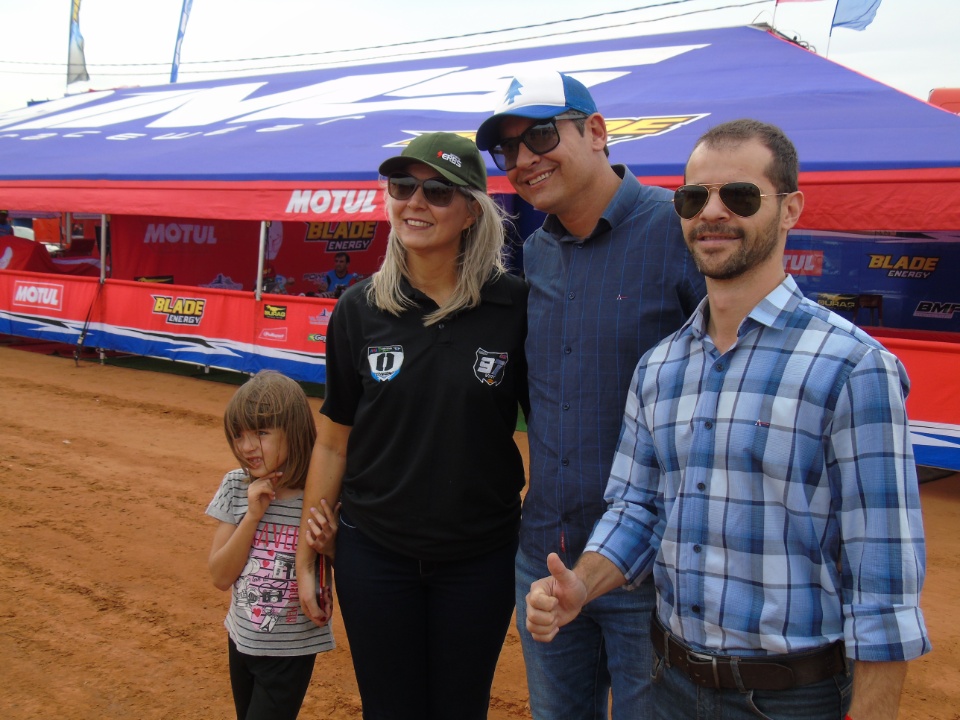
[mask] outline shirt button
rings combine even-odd
[[[700,553],[701,551],[701,547],[699,544],[695,544],[693,547],[694,552],[696,553]]]
[[[576,293],[574,292],[570,292],[568,295],[568,299],[572,300],[575,299],[576,295]]]
[[[691,609],[695,614],[700,614],[701,610],[700,606],[698,605],[693,605]]]
[[[564,457],[561,461],[561,465],[565,467],[569,466],[569,459],[565,458]]]
[[[709,430],[710,429],[713,427],[713,423],[711,421],[707,420],[704,424],[705,428]]]
[[[439,329],[444,329],[445,325],[446,324],[441,323],[437,325]]]
[[[722,362],[718,362],[717,364],[716,362],[715,369],[718,371],[723,371],[724,367],[724,366]]]
[[[564,410],[569,410],[570,406],[570,404],[568,403],[563,403],[562,408]]]
[[[705,484],[701,482],[697,484],[697,489],[701,491],[704,491],[706,486],[705,485]]]
[[[564,353],[567,354],[571,354],[572,352],[572,348],[568,346],[564,348]]]

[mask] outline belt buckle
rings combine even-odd
[[[692,671],[697,665],[711,665],[714,687],[716,689],[721,689],[721,685],[718,670],[717,657],[709,654],[695,652],[688,650],[686,652],[688,664]]]

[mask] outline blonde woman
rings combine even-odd
[[[337,304],[328,327],[326,393],[306,487],[301,530],[309,540],[298,547],[297,573],[312,573],[318,549],[334,557],[334,579],[363,703],[363,717],[420,720],[485,718],[496,664],[514,606],[514,570],[524,473],[521,457],[513,439],[519,405],[528,408],[524,354],[527,288],[523,280],[505,273],[502,258],[504,235],[502,211],[486,193],[486,170],[474,142],[448,132],[420,135],[378,169],[386,179],[385,198],[391,229],[385,261],[378,273],[346,290]],[[307,615],[322,617],[310,583],[301,580],[301,602]],[[339,520],[331,509],[342,502]]]

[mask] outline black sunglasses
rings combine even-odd
[[[420,180],[408,174],[397,173],[390,175],[387,179],[387,191],[392,198],[403,201],[411,198],[415,193],[418,187],[422,186],[424,199],[431,205],[438,207],[445,207],[449,206],[458,190],[458,186],[449,181],[439,178],[431,178],[424,180]]]
[[[674,206],[677,213],[682,219],[689,220],[697,216],[708,203],[710,191],[716,187],[722,203],[733,213],[744,218],[751,217],[759,211],[763,198],[784,196],[791,193],[762,194],[758,186],[749,182],[731,182],[729,183],[714,183],[694,185],[683,185],[676,190],[674,196]]]
[[[576,119],[586,118],[583,114],[577,113],[559,115],[532,125],[519,135],[512,138],[503,139],[489,151],[495,163],[500,170],[507,171],[515,169],[521,143],[536,155],[542,155],[555,149],[560,144],[560,136],[556,124],[557,120]]]

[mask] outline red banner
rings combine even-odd
[[[247,291],[255,289],[260,229],[259,222],[130,216],[113,216],[112,224],[112,278]],[[346,252],[350,259],[348,271],[365,277],[376,271],[385,252],[389,223],[369,221],[330,222],[277,222],[269,226],[264,269],[264,287],[274,293],[296,295],[316,293],[320,277],[333,268],[336,253]]]

